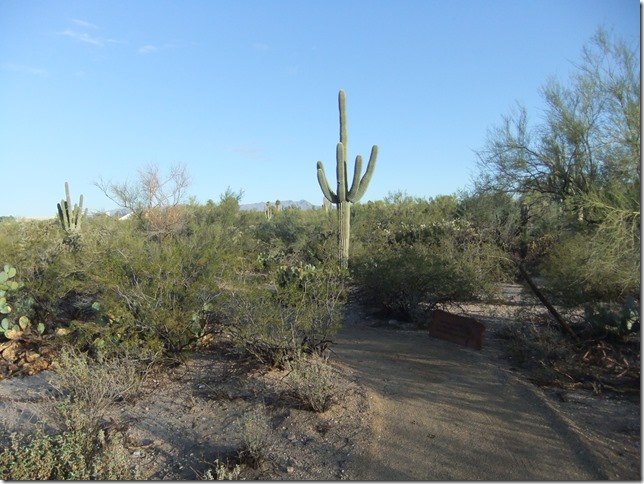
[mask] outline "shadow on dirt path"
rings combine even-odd
[[[484,346],[481,352],[429,337],[428,332],[394,330],[371,327],[359,318],[347,322],[337,337],[334,349],[336,360],[350,369],[356,379],[368,387],[371,410],[373,435],[369,446],[352,457],[349,463],[353,478],[359,480],[598,480],[607,478],[588,447],[545,400],[526,383],[521,382],[491,357],[492,350]]]

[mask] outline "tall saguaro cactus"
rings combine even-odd
[[[337,178],[337,189],[334,193],[329,186],[322,161],[317,161],[317,178],[325,198],[337,206],[339,223],[339,256],[342,267],[348,267],[350,236],[350,205],[360,200],[365,193],[374,171],[378,150],[378,145],[373,146],[365,174],[361,179],[362,165],[362,158],[360,154],[356,156],[354,172],[350,188],[348,182],[347,160],[348,156],[348,141],[346,115],[346,98],[344,90],[339,91],[340,141],[336,146]]]

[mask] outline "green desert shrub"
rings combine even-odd
[[[80,410],[72,419],[76,425],[82,425],[86,429],[94,431],[100,428],[104,416],[120,401],[132,401],[137,398],[146,373],[146,368],[138,358],[123,356],[116,358],[106,358],[95,360],[72,348],[65,348],[59,355],[56,364],[56,373],[49,381],[55,389],[72,403],[74,409]]]
[[[0,455],[0,478],[4,480],[130,480],[138,478],[138,472],[130,465],[128,452],[124,445],[123,437],[119,432],[105,432],[105,418],[118,402],[136,398],[145,373],[138,360],[131,358],[125,358],[97,361],[71,348],[66,348],[59,355],[55,372],[50,379],[51,385],[62,397],[56,408],[62,430],[46,432],[43,423],[37,424],[33,433],[28,435],[2,435],[1,439],[5,444],[5,450]]]
[[[139,350],[154,354],[160,351],[166,356],[177,355],[189,348],[204,332],[202,327],[195,328],[194,318],[208,301],[210,292],[216,290],[219,272],[222,267],[216,251],[210,248],[208,242],[209,231],[180,239],[167,238],[162,241],[150,240],[133,233],[128,237],[124,234],[113,240],[102,252],[100,269],[91,272],[91,283],[98,288],[96,292],[84,294],[93,296],[88,300],[90,312],[80,319],[86,324],[92,323],[97,331],[94,336],[102,346],[101,351],[108,352],[112,349],[119,352],[122,347],[129,351]]]
[[[240,464],[229,465],[222,463],[217,458],[214,462],[214,467],[207,470],[200,478],[202,480],[240,480],[241,470]]]
[[[334,383],[335,377],[332,367],[323,358],[318,355],[302,355],[289,363],[290,372],[287,381],[291,389],[293,396],[307,408],[318,413],[323,412],[331,406],[335,393],[336,388]]]
[[[220,320],[236,344],[244,348],[259,361],[272,366],[281,367],[287,361],[297,356],[303,351],[323,351],[328,343],[330,337],[337,332],[341,323],[341,310],[346,297],[346,274],[340,269],[334,266],[321,268],[308,272],[305,277],[282,277],[280,285],[276,281],[272,284],[261,283],[239,285],[239,289],[229,290],[221,294],[217,301]],[[273,278],[277,280],[277,275],[273,273]]]
[[[604,337],[610,333],[615,335],[619,338],[623,338],[632,333],[639,333],[641,328],[640,323],[640,307],[633,297],[628,297],[623,304],[595,302],[585,304],[584,308],[585,312],[585,319],[590,325],[594,334]]]
[[[332,260],[337,256],[337,229],[334,216],[330,217],[322,210],[302,210],[288,207],[269,220],[263,220],[254,227],[253,235],[258,243],[258,247],[260,267],[268,271],[274,270],[280,265],[292,265],[300,261],[318,266]]]
[[[282,251],[301,252],[302,248],[307,244],[306,236],[305,223],[303,219],[301,210],[293,209],[288,209],[282,211],[274,217],[268,220],[263,220],[256,228],[256,237],[261,241],[279,247]]]
[[[362,296],[370,303],[379,306],[389,315],[396,318],[420,323],[423,319],[424,310],[420,303],[427,303],[431,307],[441,302],[457,298],[462,299],[471,295],[474,289],[468,280],[460,280],[452,271],[450,261],[440,255],[429,254],[422,248],[411,247],[392,251],[384,251],[372,257],[357,259],[354,268],[354,278],[360,288]]]
[[[602,241],[607,235],[603,233],[586,233],[573,234],[563,238],[557,243],[541,268],[542,275],[546,278],[548,291],[559,303],[568,306],[573,306],[595,301],[624,301],[628,296],[640,294],[640,255],[638,246],[629,250],[615,251],[614,246]]]
[[[234,247],[228,249],[220,226],[197,225],[190,217],[186,226],[194,231],[185,230],[173,237],[152,238],[133,220],[120,221],[107,217],[88,217],[84,222],[82,247],[75,251],[64,250],[59,227],[52,223],[4,222],[13,232],[0,234],[0,244],[15,267],[23,287],[21,294],[25,302],[31,301],[28,317],[36,324],[43,322],[49,333],[64,329],[66,341],[82,349],[103,355],[139,352],[147,355],[160,353],[170,357],[190,347],[205,331],[201,326],[196,330],[194,318],[217,290],[218,283],[228,272],[244,266],[237,261],[243,259]]]
[[[257,467],[266,456],[271,446],[272,434],[272,429],[266,407],[262,404],[249,410],[238,419],[239,433],[241,439],[241,443],[239,451],[241,460]]]
[[[138,478],[138,472],[129,465],[129,454],[123,443],[122,435],[114,434],[107,437],[103,429],[91,434],[83,430],[70,429],[51,435],[47,434],[38,426],[36,431],[28,436],[11,435],[9,444],[0,455],[0,478],[4,480],[132,480]]]
[[[62,430],[46,432],[43,423],[38,423],[32,433],[27,435],[19,435],[15,433],[0,436],[5,446],[0,455],[0,478],[4,480],[131,480],[139,478],[138,470],[129,463],[129,453],[125,447],[123,435],[118,432],[106,432],[103,428],[95,426],[87,417],[85,402],[65,398],[56,408],[63,422]]]
[[[422,323],[425,318],[425,312],[440,303],[457,300],[463,301],[475,299],[494,291],[494,284],[505,277],[505,270],[499,249],[478,239],[476,232],[466,223],[456,221],[435,223],[430,225],[412,225],[402,224],[396,228],[385,229],[388,242],[356,258],[352,266],[352,274],[363,298],[370,303],[380,307],[388,314],[397,318]]]

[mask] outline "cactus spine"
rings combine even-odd
[[[348,155],[348,141],[346,115],[346,98],[344,90],[339,91],[340,141],[336,147],[336,157],[337,189],[335,193],[331,190],[326,177],[322,161],[317,161],[317,178],[325,198],[331,203],[336,204],[338,210],[339,228],[339,256],[342,267],[348,267],[350,235],[350,205],[360,200],[365,193],[374,171],[378,152],[378,145],[373,146],[365,174],[361,179],[362,165],[362,158],[360,154],[356,156],[354,173],[351,186],[348,185],[347,161]]]
[[[59,222],[60,220],[63,230],[69,235],[79,233],[81,225],[82,216],[83,194],[80,195],[79,203],[74,205],[72,209],[71,199],[68,182],[65,182],[66,199],[62,200],[58,205],[57,203]]]

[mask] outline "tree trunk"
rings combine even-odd
[[[522,276],[523,276],[537,298],[541,301],[558,323],[563,331],[572,337],[575,341],[579,341],[572,329],[540,290],[524,268],[521,263],[516,263],[517,266]]]

